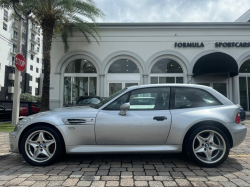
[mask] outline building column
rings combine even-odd
[[[101,74],[99,75],[100,79],[100,87],[99,87],[100,89],[99,94],[100,92],[100,97],[104,97],[104,80],[105,74]]]
[[[240,104],[239,88],[239,76],[234,76],[233,79],[233,87],[232,85],[233,93],[233,102],[237,104]]]
[[[190,84],[194,84],[194,81],[193,74],[187,74],[187,82],[185,83]]]
[[[148,84],[148,75],[147,74],[143,74],[143,85]]]

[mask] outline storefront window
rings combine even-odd
[[[97,73],[95,66],[90,62],[88,60],[82,59],[79,59],[72,61],[67,67],[65,71],[65,73]]]
[[[169,59],[163,59],[155,63],[151,70],[150,78],[151,84],[155,84],[178,83],[182,83],[184,82],[183,77],[183,71],[181,67],[176,61]]]
[[[248,109],[247,102],[248,104],[247,99],[247,83],[246,85],[247,80],[246,77],[239,77],[239,81],[240,93],[240,104],[243,108],[243,109],[247,111]]]
[[[87,60],[83,59],[78,59],[73,61],[67,66],[64,76],[64,104],[70,104],[75,102],[78,96],[96,96],[97,92],[97,72],[95,67],[92,63]]]
[[[243,108],[244,110],[249,111],[250,109],[250,73],[250,59],[248,60],[246,60],[241,66],[239,71],[240,75],[239,80],[240,100],[240,104]]]
[[[64,77],[64,103],[66,104],[71,103],[71,77]]]
[[[172,84],[177,83],[183,83],[183,77],[151,77],[151,84],[159,84],[174,83]]]
[[[246,61],[241,65],[239,72],[240,73],[250,73],[250,59]]]
[[[171,83],[175,83],[175,77],[159,77],[159,82],[160,84]]]
[[[95,96],[97,92],[97,77],[90,77],[89,80],[89,95],[91,96]]]
[[[183,83],[183,77],[176,77],[176,83]]]
[[[181,66],[176,62],[174,60],[168,59],[164,59],[159,61],[152,67],[151,73],[183,73]]]
[[[121,59],[116,61],[110,66],[108,73],[139,73],[139,70],[136,64],[133,62],[129,60],[125,59]]]
[[[88,96],[88,77],[72,77],[72,98],[73,102],[78,96]]]

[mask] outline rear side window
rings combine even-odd
[[[206,91],[201,89],[191,88],[180,88],[176,87],[178,88],[171,88],[171,109],[177,109],[192,108],[203,107],[220,105],[222,104],[212,95]]]

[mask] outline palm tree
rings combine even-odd
[[[50,55],[52,40],[53,36],[60,34],[64,43],[65,49],[65,53],[69,48],[67,40],[68,36],[72,36],[72,29],[77,28],[84,35],[88,42],[90,42],[90,37],[92,37],[98,42],[99,37],[96,23],[96,19],[104,16],[101,10],[97,8],[93,0],[20,0],[20,2],[15,5],[16,9],[20,14],[24,14],[31,10],[32,14],[41,26],[43,34],[43,51],[44,73],[43,85],[42,94],[42,104],[41,111],[45,111],[50,110],[49,106],[50,74],[51,64],[51,59]],[[0,7],[5,8],[12,9],[13,7],[12,1],[8,0],[0,0]]]

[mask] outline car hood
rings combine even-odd
[[[64,124],[62,119],[67,118],[91,118],[95,118],[99,110],[88,106],[74,106],[76,107],[71,107],[59,108],[49,111],[45,112],[41,112],[30,116],[26,118],[28,126],[29,124],[40,123],[48,123],[56,126],[60,125],[64,125]]]
[[[57,108],[50,111],[53,112],[61,112],[68,111],[66,112],[72,111],[76,112],[77,111],[82,111],[80,112],[85,111],[90,111],[88,112],[98,111],[98,110],[89,106],[71,106],[73,107],[69,107]]]

